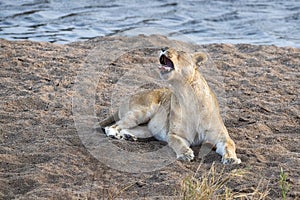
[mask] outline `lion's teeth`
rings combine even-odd
[[[171,71],[172,68],[170,67],[165,67],[167,71]]]
[[[166,65],[162,65],[158,67],[161,71],[169,72],[172,71],[173,68]]]

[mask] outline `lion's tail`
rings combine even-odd
[[[110,126],[111,125],[115,122],[119,120],[120,120],[118,113],[118,111],[116,111],[116,112],[112,114],[103,120],[99,123],[100,127],[98,127],[95,129],[103,133],[104,133],[104,129],[106,126]]]

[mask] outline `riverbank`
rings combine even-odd
[[[88,83],[92,87],[83,87],[88,95],[94,95],[94,102],[92,108],[99,122],[129,93],[124,77],[138,74],[140,78],[148,83],[137,88],[151,88],[161,85],[159,81],[155,82],[158,52],[161,46],[171,46],[192,52],[199,50],[206,52],[210,58],[208,63],[200,69],[216,92],[219,98],[225,124],[237,145],[237,153],[243,163],[238,166],[225,166],[225,173],[237,169],[244,170],[246,174],[228,183],[228,187],[238,193],[251,193],[257,188],[261,190],[269,189],[269,199],[280,198],[281,192],[279,183],[280,169],[282,168],[288,177],[287,181],[291,186],[288,197],[292,199],[300,196],[300,154],[299,150],[300,134],[299,94],[300,48],[282,48],[274,46],[259,46],[244,44],[234,45],[224,44],[196,45],[173,41],[161,36],[139,36],[130,38],[124,37],[102,37],[91,40],[63,45],[41,42],[0,40],[1,85],[0,112],[1,125],[0,134],[1,179],[0,186],[0,198],[5,199],[17,198],[24,199],[46,199],[107,198],[112,195],[130,199],[175,196],[182,180],[196,171],[201,161],[203,161],[199,174],[210,168],[214,161],[217,168],[223,167],[217,154],[213,150],[202,160],[198,157],[195,162],[189,163],[177,161],[159,170],[143,173],[130,173],[110,167],[99,158],[95,158],[82,141],[79,131],[75,112],[80,113],[75,106],[81,79],[88,68],[96,71],[90,75],[97,77],[97,82]],[[166,144],[157,141],[139,142],[108,141],[125,151],[132,152],[147,152],[159,149]],[[147,79],[150,73],[154,78]],[[89,104],[83,101],[82,107]],[[146,72],[140,71],[138,67]]]

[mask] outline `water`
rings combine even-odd
[[[0,0],[0,38],[15,40],[22,39],[60,43],[67,43],[92,38],[97,36],[118,35],[135,35],[140,33],[151,34],[162,34],[173,38],[189,40],[199,44],[216,43],[245,43],[300,47],[300,0],[294,0],[235,0],[222,0],[178,1],[164,0],[159,1],[139,0],[78,0],[74,1],[68,0],[16,0],[12,1]]]

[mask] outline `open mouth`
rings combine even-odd
[[[161,55],[160,58],[160,62],[161,66],[159,66],[159,68],[162,74],[172,72],[170,71],[174,70],[174,65],[172,61],[166,56],[165,55]]]

